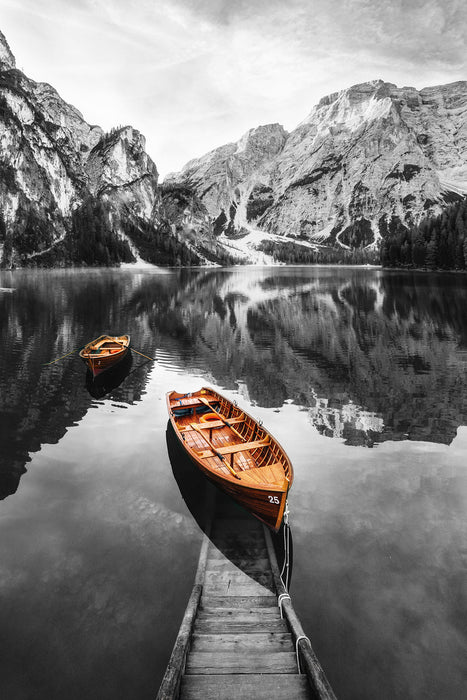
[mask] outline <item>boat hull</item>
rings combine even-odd
[[[274,531],[277,532],[281,525],[287,499],[287,491],[280,492],[270,489],[258,489],[241,487],[217,477],[207,470],[203,469],[199,462],[190,455],[191,461],[198,467],[211,482]],[[274,499],[278,499],[278,503],[269,501],[269,496]]]
[[[98,376],[93,375],[89,368],[86,373],[86,387],[90,395],[94,398],[102,398],[120,385],[129,374],[132,364],[132,354],[130,348],[123,358],[102,373],[99,373]]]
[[[92,374],[93,378],[97,377],[108,370],[114,368],[126,358],[130,349],[130,336],[118,336],[117,338],[122,341],[120,344],[120,349],[115,349],[106,353],[104,349],[99,353],[94,353],[90,351],[99,343],[104,343],[103,339],[107,339],[115,341],[116,337],[106,336],[102,336],[89,343],[80,351],[79,355],[86,365]]]
[[[275,532],[280,528],[285,510],[287,495],[293,480],[293,470],[286,454],[274,438],[256,421],[250,416],[241,410],[241,414],[246,416],[252,424],[253,433],[259,430],[262,441],[271,440],[267,447],[271,449],[271,456],[262,459],[276,460],[274,465],[266,464],[263,468],[254,466],[250,469],[238,472],[237,477],[226,473],[226,469],[213,468],[215,450],[205,450],[193,449],[188,442],[186,429],[182,428],[174,412],[178,407],[173,405],[173,399],[175,392],[170,392],[167,396],[168,408],[172,427],[181,445],[194,465],[215,485],[232,498]],[[270,478],[263,483],[254,483],[251,474],[255,475],[267,469],[269,475],[273,467],[277,474],[279,462],[277,460],[281,460],[280,464],[283,469],[283,478],[277,477],[277,483],[272,483]],[[233,404],[216,392],[209,394],[213,399],[219,397],[233,408]],[[204,432],[213,433],[209,429],[209,423],[205,423]],[[214,390],[203,389],[204,392],[211,392]],[[246,441],[245,444],[259,444]],[[238,440],[238,446],[243,444]],[[205,457],[210,453],[211,457]],[[228,450],[228,446],[223,449]]]

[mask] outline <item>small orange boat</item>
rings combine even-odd
[[[125,358],[130,348],[130,335],[115,336],[103,335],[87,344],[78,354],[83,360],[95,377],[114,366]]]
[[[198,391],[183,394],[172,391],[167,394],[167,405],[171,423],[176,434],[191,460],[210,480],[273,530],[277,532],[281,526],[288,492],[293,482],[293,467],[283,448],[261,424],[229,400],[211,388],[203,388]]]

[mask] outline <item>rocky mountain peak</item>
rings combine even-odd
[[[3,33],[0,30],[0,68],[3,70],[8,69],[12,69],[16,67],[16,63],[15,58]]]
[[[127,186],[145,177],[150,177],[153,185],[157,186],[158,174],[156,166],[145,151],[145,138],[139,131],[130,126],[123,126],[112,130],[101,138],[92,150],[86,164],[86,171],[88,175],[91,192],[95,194],[109,188]]]
[[[217,229],[225,232],[231,237],[246,231],[293,240],[310,247],[328,245],[348,249],[361,246],[374,246],[395,226],[411,227],[427,216],[436,215],[450,202],[467,192],[467,83],[461,82],[419,90],[409,86],[400,88],[392,83],[379,79],[355,85],[324,97],[289,135],[278,124],[249,130],[236,144],[213,151],[209,155],[189,163],[178,176],[178,180],[192,187],[203,200],[212,216],[222,223]]]
[[[280,152],[288,136],[288,132],[284,129],[282,125],[276,123],[261,126],[248,130],[237,143],[237,147],[235,153],[237,155],[244,153],[250,156],[255,153],[259,155],[260,159],[264,159],[264,154],[265,150],[271,155]]]
[[[313,109],[311,115],[316,110],[331,105],[339,100],[346,99],[351,103],[356,103],[365,101],[373,97],[381,99],[385,97],[389,96],[391,90],[397,86],[379,79],[374,80],[354,85],[350,87],[323,97]]]

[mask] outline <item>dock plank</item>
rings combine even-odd
[[[196,674],[255,674],[259,673],[266,674],[297,674],[296,655],[292,652],[276,652],[254,653],[250,650],[240,651],[234,654],[227,652],[218,652],[192,651],[187,658],[185,675]]]
[[[207,561],[206,572],[217,571],[233,571],[237,570],[242,571],[245,573],[256,572],[269,572],[270,570],[267,558],[263,558],[250,561],[249,559],[239,560],[239,563],[235,563],[226,558],[212,558]]]
[[[272,622],[281,620],[280,614],[278,611],[270,615],[266,615],[259,613],[247,612],[241,611],[241,613],[232,612],[225,614],[217,614],[201,612],[197,617],[198,621],[207,622],[214,620],[218,620],[222,621],[227,625],[231,623],[255,623],[260,629],[263,622]]]
[[[257,596],[247,596],[241,595],[228,597],[219,595],[207,596],[203,593],[201,597],[201,607],[232,607],[236,608],[255,607],[277,607],[277,599],[273,596],[267,596],[263,595]]]
[[[220,583],[226,581],[234,581],[238,583],[253,581],[259,584],[267,586],[271,589],[273,581],[272,572],[260,572],[255,577],[251,576],[247,573],[240,570],[236,570],[232,568],[232,569],[224,571],[207,571],[205,577],[205,582]]]
[[[221,633],[217,634],[193,634],[191,651],[211,651],[215,649],[222,652],[236,652],[240,650],[252,650],[256,651],[260,648],[266,651],[290,651],[293,647],[292,636],[289,632],[269,633],[255,633],[234,634],[225,634]]]
[[[258,622],[249,620],[243,621],[238,621],[234,618],[230,620],[219,619],[205,620],[196,619],[194,626],[194,632],[199,634],[234,633],[279,632],[287,632],[287,624],[282,620],[270,620],[264,619],[259,626]]]
[[[198,613],[201,617],[206,616],[211,616],[219,618],[233,617],[239,615],[251,617],[257,617],[260,619],[280,619],[280,612],[278,607],[264,608],[246,606],[240,610],[235,608],[224,608],[204,606],[199,608]]]
[[[305,676],[288,674],[284,675],[276,674],[258,675],[250,674],[242,675],[238,674],[233,676],[203,675],[183,676],[181,686],[181,700],[232,700],[232,698],[246,698],[254,700],[299,700],[309,700],[310,696],[309,686]]]

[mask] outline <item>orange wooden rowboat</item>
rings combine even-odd
[[[115,336],[103,335],[88,343],[78,354],[88,366],[94,377],[112,367],[125,358],[129,350],[130,344],[130,335]]]
[[[177,437],[193,462],[208,478],[273,530],[277,532],[282,522],[288,492],[293,482],[293,470],[290,460],[281,446],[261,424],[229,400],[211,388],[203,388],[198,391],[182,394],[172,391],[167,394],[167,404],[171,422]]]

